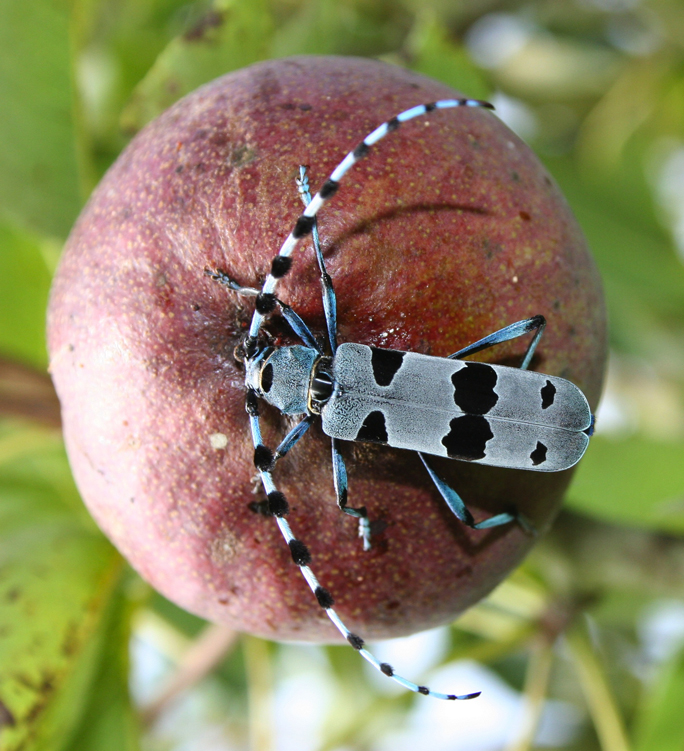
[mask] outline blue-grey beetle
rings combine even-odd
[[[503,467],[549,472],[563,470],[577,463],[586,449],[595,422],[584,394],[568,380],[527,370],[546,324],[542,315],[514,323],[445,358],[379,348],[356,343],[337,344],[336,298],[319,244],[316,216],[321,207],[335,195],[346,172],[368,153],[373,145],[404,122],[438,109],[493,106],[475,99],[442,100],[412,108],[380,125],[340,162],[318,193],[311,197],[305,167],[301,167],[297,183],[305,208],[274,260],[261,290],[242,286],[220,269],[205,269],[208,275],[234,292],[257,298],[251,326],[237,353],[245,366],[246,404],[254,447],[254,462],[267,497],[265,508],[276,520],[298,566],[319,603],[338,630],[371,665],[411,691],[447,700],[472,699],[480,692],[459,695],[439,693],[400,677],[389,664],[379,662],[365,647],[362,638],[348,630],[335,611],[333,598],[314,576],[309,548],[294,536],[287,521],[288,503],[273,481],[273,466],[303,437],[313,420],[320,416],[323,430],[331,439],[334,484],[339,508],[357,519],[365,550],[372,544],[367,509],[350,507],[347,502],[347,474],[338,444],[339,440],[371,442],[416,451],[445,501],[462,523],[479,530],[514,522],[533,534],[534,530],[528,520],[514,509],[476,523],[459,495],[432,469],[426,454]],[[290,270],[292,253],[299,240],[311,234],[321,276],[328,343],[322,347],[296,312],[274,295],[277,284]],[[304,416],[274,451],[262,444],[258,400],[263,399],[286,414]],[[534,331],[520,368],[463,361],[466,356]],[[277,348],[260,341],[263,320],[278,308],[302,344]]]

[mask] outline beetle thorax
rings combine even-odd
[[[320,356],[315,350],[301,345],[283,347],[270,347],[263,350],[245,362],[246,372],[245,380],[247,387],[256,391],[259,396],[286,414],[303,414],[308,412],[309,390],[315,363]]]

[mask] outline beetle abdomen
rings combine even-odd
[[[321,412],[323,431],[332,437],[348,440],[383,443],[394,447],[497,466],[543,471],[557,471],[575,465],[586,449],[591,421],[590,409],[582,392],[568,380],[515,368],[386,350],[353,343],[339,345],[333,364],[335,391]]]

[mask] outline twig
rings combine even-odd
[[[177,669],[157,697],[141,709],[141,721],[146,726],[153,725],[170,703],[182,693],[196,684],[214,670],[217,665],[221,662],[235,644],[238,636],[237,632],[223,625],[208,625],[189,647],[178,665]]]
[[[0,415],[9,415],[15,417],[25,418],[52,428],[61,428],[60,405],[51,380],[48,374],[23,364],[4,358],[0,357]]]
[[[268,643],[261,639],[250,636],[243,636],[243,642],[248,684],[249,714],[249,734],[251,751],[271,751],[274,747],[274,742],[272,729],[273,725],[273,681]]]
[[[524,694],[524,705],[522,726],[517,738],[506,747],[506,751],[527,751],[533,747],[534,740],[541,716],[547,691],[553,658],[552,644],[545,638],[538,638],[532,645],[526,676]]]
[[[684,541],[681,536],[605,522],[570,511],[562,511],[550,532],[541,542],[533,553],[544,568],[555,580],[555,589],[572,588],[572,582],[581,582],[584,589],[590,591],[601,591],[611,588],[619,590],[680,597],[684,584]]]
[[[579,622],[566,632],[566,640],[572,654],[589,710],[600,741],[602,751],[629,751],[630,748],[623,721],[601,666],[590,641],[584,625]]]

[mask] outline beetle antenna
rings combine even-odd
[[[299,188],[306,206],[271,264],[271,268],[258,295],[249,331],[243,345],[246,359],[252,358],[257,353],[257,340],[264,320],[275,308],[278,302],[274,292],[278,283],[291,269],[291,255],[300,240],[314,232],[317,213],[338,191],[342,179],[351,167],[366,156],[374,145],[388,134],[398,129],[403,123],[436,110],[464,107],[493,109],[493,105],[483,101],[471,99],[449,99],[412,107],[387,121],[368,134],[336,167],[318,192],[309,201],[308,184],[305,180],[305,169],[300,168]],[[249,388],[246,397],[246,409],[248,413],[255,452],[255,462],[267,499],[267,512],[274,517],[295,561],[317,601],[333,624],[354,649],[377,670],[410,691],[445,700],[467,700],[477,697],[480,692],[459,695],[436,692],[425,686],[416,684],[397,674],[391,665],[378,661],[366,647],[363,639],[349,630],[333,608],[334,600],[328,590],[321,586],[310,566],[311,555],[306,545],[295,537],[285,517],[289,510],[287,499],[276,487],[271,474],[273,454],[262,442],[259,418],[257,393]],[[321,256],[317,253],[322,275],[326,272]],[[335,339],[331,337],[331,348],[335,350]]]
[[[352,166],[369,154],[372,147],[388,134],[398,129],[403,123],[436,110],[464,107],[494,109],[493,105],[484,101],[472,99],[448,99],[412,107],[385,122],[370,133],[339,163],[296,221],[295,225],[272,262],[270,271],[257,298],[256,305],[249,332],[249,338],[256,338],[265,316],[269,314],[273,308],[274,292],[280,279],[287,274],[291,266],[291,254],[300,240],[312,233],[315,223],[315,217],[324,204],[330,200],[338,191],[342,179]]]

